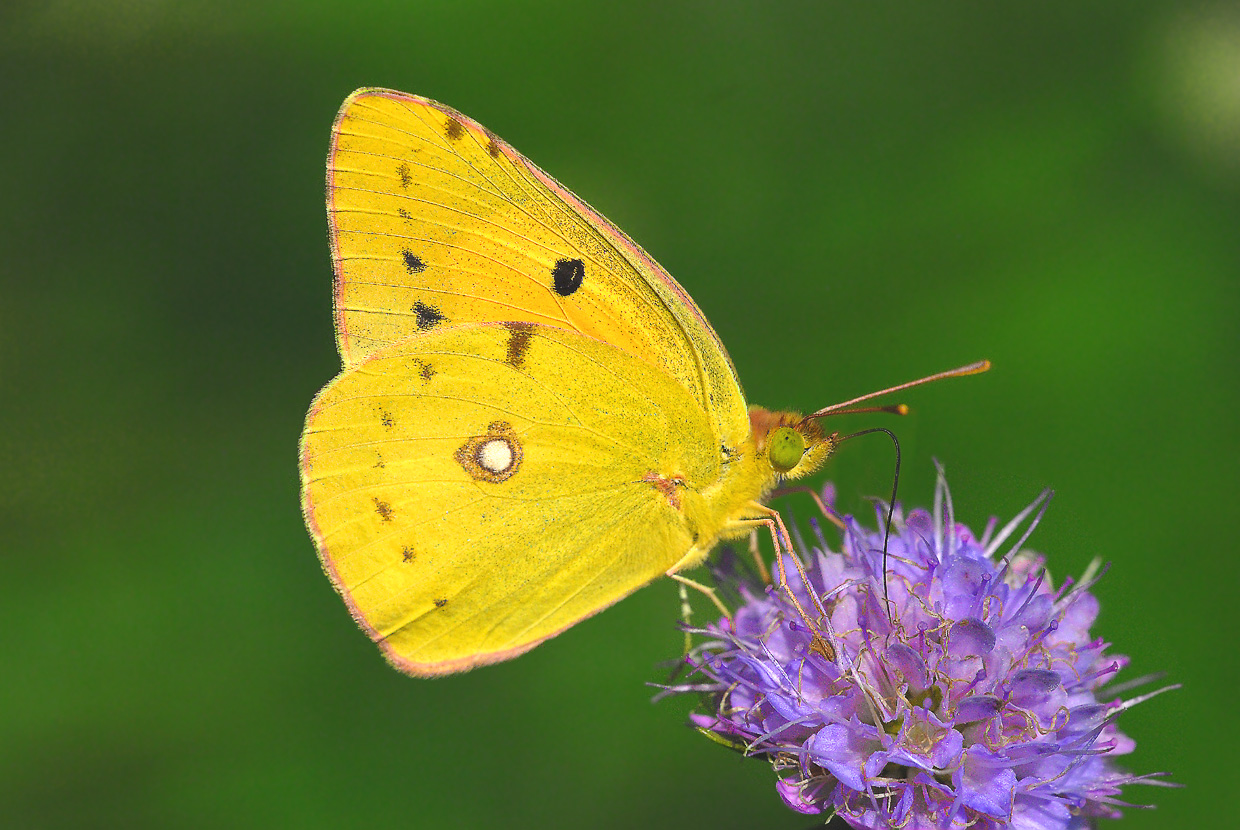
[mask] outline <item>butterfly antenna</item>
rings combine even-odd
[[[959,368],[938,373],[865,395],[838,404],[832,405],[805,416],[806,420],[838,414],[851,414],[862,411],[895,411],[897,415],[907,413],[907,407],[903,408],[905,412],[900,412],[901,404],[891,408],[884,407],[873,410],[848,409],[855,404],[885,395],[932,382],[949,378],[966,376],[985,372],[991,368],[990,360],[982,360]]]
[[[843,437],[839,441],[844,442],[870,433],[884,433],[889,437],[893,444],[895,451],[895,460],[892,492],[888,507],[884,530],[882,557],[883,595],[884,605],[889,621],[894,625],[888,594],[887,573],[888,546],[898,489],[901,459],[900,447],[898,439],[894,433],[886,428],[877,427],[860,431]]]
[[[859,407],[834,411],[830,414],[834,416],[839,415],[844,415],[874,413],[883,413],[903,416],[909,414],[910,410],[908,406],[904,404],[863,407]]]

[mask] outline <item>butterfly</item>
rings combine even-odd
[[[461,113],[423,97],[382,89],[360,89],[344,102],[332,130],[327,172],[327,205],[333,262],[335,326],[343,370],[313,399],[300,445],[303,514],[325,570],[357,622],[396,668],[416,676],[442,675],[516,657],[650,582],[700,565],[717,543],[778,522],[764,501],[779,482],[816,471],[839,442],[816,418],[747,406],[734,366],[713,328],[683,288],[628,236],[501,139]]]

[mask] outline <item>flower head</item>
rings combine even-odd
[[[1038,555],[1018,552],[1040,513],[1006,556],[1000,551],[1011,536],[1050,497],[1047,492],[996,535],[994,520],[980,539],[953,520],[950,499],[941,477],[934,512],[896,510],[884,564],[884,534],[846,519],[841,552],[832,552],[815,524],[818,546],[783,562],[790,589],[778,589],[738,575],[737,560],[723,559],[717,577],[737,588],[743,601],[735,614],[697,632],[709,638],[686,656],[694,675],[670,691],[706,693],[711,713],[693,715],[694,725],[750,754],[768,757],[779,774],[777,791],[790,808],[806,813],[832,811],[858,828],[1026,828],[1034,830],[1087,827],[1092,817],[1117,817],[1121,785],[1140,781],[1157,784],[1156,776],[1131,776],[1112,765],[1135,744],[1115,726],[1119,713],[1151,695],[1127,701],[1102,691],[1128,661],[1088,633],[1100,606],[1088,589],[1100,575],[1096,562],[1078,584],[1068,579],[1056,591]]]

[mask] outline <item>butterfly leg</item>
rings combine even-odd
[[[682,622],[685,628],[684,634],[685,638],[684,651],[684,655],[688,656],[692,648],[692,636],[690,631],[691,625],[691,615],[692,611],[688,596],[686,584],[678,581],[678,592],[681,604],[681,614]]]
[[[825,504],[818,491],[811,487],[795,487],[780,488],[772,493],[770,497],[774,498],[795,493],[805,493],[809,494],[824,517],[841,530],[845,529],[845,525],[841,517]]]
[[[731,612],[722,602],[714,589],[686,577],[673,571],[669,571],[667,575],[681,584],[682,597],[687,607],[687,595],[683,592],[685,586],[694,588],[709,598],[725,617],[731,618]]]
[[[771,576],[761,556],[758,541],[758,532],[755,528],[749,535],[749,551],[754,560],[756,566],[760,577],[765,584],[771,585]]]
[[[742,520],[738,523],[765,526],[771,534],[775,549],[776,563],[780,586],[797,611],[802,621],[813,635],[810,648],[830,660],[835,660],[835,649],[819,632],[819,626],[813,622],[788,583],[783,554],[786,550],[799,575],[802,584],[815,605],[819,620],[827,619],[828,615],[810,581],[799,558],[793,550],[789,534],[778,511],[757,502],[752,502],[748,506],[756,512],[765,514],[768,518]]]

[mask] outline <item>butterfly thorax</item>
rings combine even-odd
[[[817,470],[830,454],[839,440],[836,434],[825,434],[817,421],[806,421],[796,412],[773,412],[757,406],[749,409],[751,433],[739,447],[722,447],[723,458],[718,479],[699,490],[686,493],[682,504],[685,520],[695,533],[695,546],[680,567],[687,568],[700,564],[719,541],[744,537],[755,528],[754,521],[767,517],[755,506],[764,502],[783,480],[807,475]],[[782,427],[794,430],[803,442],[804,450],[791,467],[772,462],[772,439]]]

